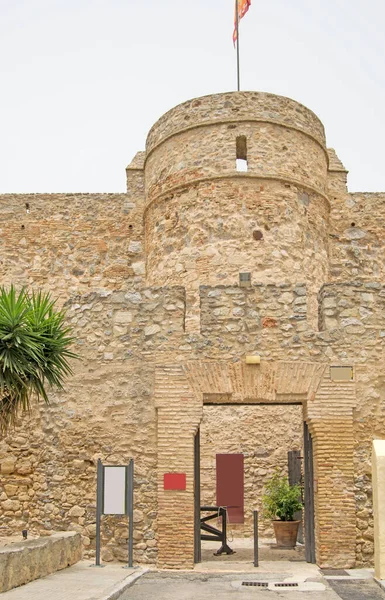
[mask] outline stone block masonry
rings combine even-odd
[[[329,156],[326,149],[323,126],[311,111],[286,99],[266,94],[225,94],[195,100],[171,110],[155,125],[148,136],[145,166],[147,280],[150,285],[170,283],[185,285],[187,290],[187,329],[195,333],[199,328],[199,285],[237,284],[239,271],[251,272],[255,280],[265,283],[294,282],[308,278],[310,318],[316,323],[316,294],[321,284],[327,280],[328,260],[327,227],[330,209],[327,192]],[[236,171],[236,144],[239,135],[247,139],[247,173]],[[189,110],[188,119],[184,120],[185,110]]]
[[[4,532],[21,531],[24,527],[43,534],[63,527],[81,531],[86,556],[92,555],[95,547],[95,483],[97,459],[124,464],[128,456],[135,458],[135,546],[136,560],[153,563],[156,558],[155,525],[154,520],[156,508],[155,485],[156,452],[155,409],[152,399],[154,370],[152,354],[166,348],[178,351],[178,340],[184,331],[185,299],[184,288],[156,289],[143,288],[138,290],[99,293],[95,292],[67,301],[68,321],[77,331],[76,347],[81,359],[74,364],[75,371],[69,394],[63,392],[53,396],[51,408],[42,408],[29,422],[27,430],[34,431],[34,439],[29,441],[25,429],[3,441],[0,457],[1,468],[0,497],[2,512],[0,519]],[[104,560],[127,559],[127,520],[121,518],[105,517],[102,529],[105,544],[102,555]]]
[[[238,286],[218,286],[214,288],[204,286],[200,287],[201,333],[205,335],[231,333],[235,335],[253,336],[261,333],[265,330],[274,330],[275,339],[286,332],[291,332],[292,336],[307,329],[307,294],[306,287],[302,284],[292,286],[288,284],[274,285],[255,284],[245,289]]]
[[[77,563],[82,557],[82,546],[80,533],[68,532],[61,532],[49,537],[17,543],[0,548],[0,592],[4,592],[55,572]]]
[[[51,291],[62,302],[69,297],[92,290],[109,289],[124,289],[128,280],[141,281],[144,275],[144,252],[142,213],[139,199],[123,194],[33,194],[11,195],[0,196],[1,221],[0,226],[0,281],[4,284],[13,283],[43,288]]]
[[[383,283],[385,276],[385,242],[384,238],[385,218],[385,193],[356,193],[339,195],[335,199],[331,206],[330,264],[330,280],[342,282],[362,278]]]
[[[369,282],[357,280],[348,283],[338,284],[325,284],[320,291],[320,330],[342,328],[346,333],[359,335],[371,330],[380,337],[385,337],[385,286],[379,282]]]
[[[332,567],[371,566],[373,562],[373,526],[370,459],[373,439],[385,439],[385,407],[384,236],[385,194],[348,193],[347,172],[334,150],[327,147],[323,125],[313,112],[293,100],[259,92],[234,92],[193,99],[169,111],[151,128],[145,148],[128,166],[126,194],[9,194],[0,196],[0,284],[48,289],[66,309],[69,324],[74,328],[75,350],[81,356],[64,391],[50,391],[50,407],[36,406],[0,444],[0,526],[6,535],[25,529],[43,535],[59,529],[79,532],[86,557],[95,555],[95,488],[97,459],[112,465],[135,459],[134,561],[169,568],[192,568],[194,556],[194,435],[201,429],[203,498],[214,501],[214,453],[244,451],[246,468],[246,520],[260,495],[264,480],[275,464],[284,469],[284,457],[275,446],[282,429],[282,415],[288,415],[285,444],[300,449],[301,415],[313,436],[314,456],[315,551],[318,565]],[[103,560],[127,560],[127,519],[110,516],[103,518]],[[186,490],[164,490],[164,473],[184,473]],[[352,381],[334,381],[330,366],[348,366],[353,374]],[[209,423],[226,423],[227,439],[207,435]],[[239,287],[239,273],[250,273],[251,287]],[[239,146],[248,171],[236,170]],[[245,355],[260,355],[260,365],[246,365]],[[252,449],[259,422],[263,446]]]
[[[115,360],[127,360],[140,359],[146,351],[168,345],[171,336],[184,333],[185,325],[185,288],[132,288],[125,291],[115,292],[92,293],[81,298],[77,297],[69,301],[66,306],[68,310],[69,323],[79,330],[77,345],[82,347],[82,356],[105,362],[109,362]],[[98,321],[98,329],[94,326]]]

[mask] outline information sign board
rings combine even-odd
[[[104,466],[104,484],[103,511],[104,516],[109,514],[118,515],[122,515],[127,514],[126,505],[126,495],[127,497],[126,488],[127,484],[126,480],[127,470],[125,466]]]
[[[95,566],[101,567],[100,557],[101,553],[101,527],[102,515],[128,515],[128,567],[133,568],[133,510],[134,494],[133,490],[134,486],[134,462],[131,458],[128,465],[123,466],[103,465],[99,458],[97,466],[96,520],[96,559]]]

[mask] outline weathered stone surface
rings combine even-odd
[[[10,456],[5,458],[1,461],[1,473],[5,475],[10,474],[11,474],[15,471],[15,467],[17,460],[15,457]]]
[[[68,513],[70,517],[83,517],[86,511],[85,510],[85,509],[79,506],[75,506],[70,509],[69,513]]]
[[[115,323],[120,323],[127,324],[132,322],[133,318],[133,316],[131,312],[126,312],[120,311],[115,314]]]
[[[0,547],[0,592],[4,592],[39,578],[50,574],[74,564],[82,559],[82,547],[80,534],[71,532],[56,533],[50,537],[22,542],[5,547]]]
[[[214,404],[283,402],[275,418],[267,419],[262,407],[251,406],[248,418],[229,417],[225,424],[236,429],[234,440],[208,436],[205,419],[202,426],[205,491],[214,500],[212,455],[220,448],[246,452],[247,516],[251,506],[260,503],[262,484],[274,463],[284,469],[284,455],[276,449],[280,435],[286,444],[298,444],[298,423],[288,402],[298,402],[313,435],[314,451],[317,558],[323,566],[370,566],[373,558],[373,529],[370,466],[371,440],[385,437],[385,245],[384,240],[385,194],[348,194],[345,169],[333,150],[326,148],[323,126],[312,112],[292,100],[267,94],[241,92],[215,95],[190,101],[165,114],[149,133],[146,152],[139,153],[127,170],[127,194],[9,194],[0,196],[0,282],[50,289],[60,304],[66,305],[68,321],[75,331],[75,349],[81,356],[64,391],[50,391],[50,407],[35,407],[0,444],[0,524],[5,535],[26,529],[45,535],[52,531],[71,528],[81,533],[87,557],[94,556],[96,463],[99,457],[111,464],[126,464],[131,457],[135,460],[134,560],[174,568],[193,566],[193,437],[207,412],[202,404],[211,398],[210,422],[221,422],[232,409]],[[126,517],[103,517],[103,560],[126,559]],[[162,490],[164,472],[186,472],[187,490],[176,494]],[[331,382],[329,365],[353,366],[353,382]],[[236,171],[237,139],[246,136],[248,172]],[[244,357],[248,354],[261,356],[261,366],[246,367]],[[251,274],[251,287],[239,287],[239,272]],[[249,442],[255,428],[254,456]]]
[[[150,325],[144,329],[144,335],[147,337],[155,335],[155,334],[160,332],[161,330],[160,326],[156,325]]]

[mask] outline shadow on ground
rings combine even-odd
[[[213,555],[221,545],[210,542],[202,542],[202,563],[207,562],[213,563],[214,561],[220,563],[226,562],[230,564],[236,562],[243,562],[252,563],[254,559],[253,539],[236,539],[232,542],[228,542],[229,546],[233,549],[235,553],[231,555],[222,554],[218,556]],[[293,549],[286,549],[278,548],[277,545],[270,540],[259,540],[259,562],[266,561],[272,562],[277,561],[287,561],[294,562],[305,561],[305,549],[303,545],[298,545]]]
[[[385,592],[372,580],[330,580],[329,578],[328,582],[330,586],[339,596],[343,600],[385,600]]]

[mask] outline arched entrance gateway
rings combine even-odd
[[[163,568],[192,569],[194,564],[194,437],[199,428],[205,403],[228,404],[284,404],[302,403],[305,420],[313,441],[314,491],[315,528],[314,532],[316,561],[319,566],[333,568],[351,568],[355,562],[355,503],[353,485],[353,409],[355,405],[355,381],[338,379],[338,370],[332,365],[303,362],[263,362],[259,365],[249,365],[244,362],[192,361],[181,365],[165,365],[156,367],[155,399],[157,411],[158,455],[158,566]],[[185,475],[185,489],[165,489],[165,475],[174,473]]]

